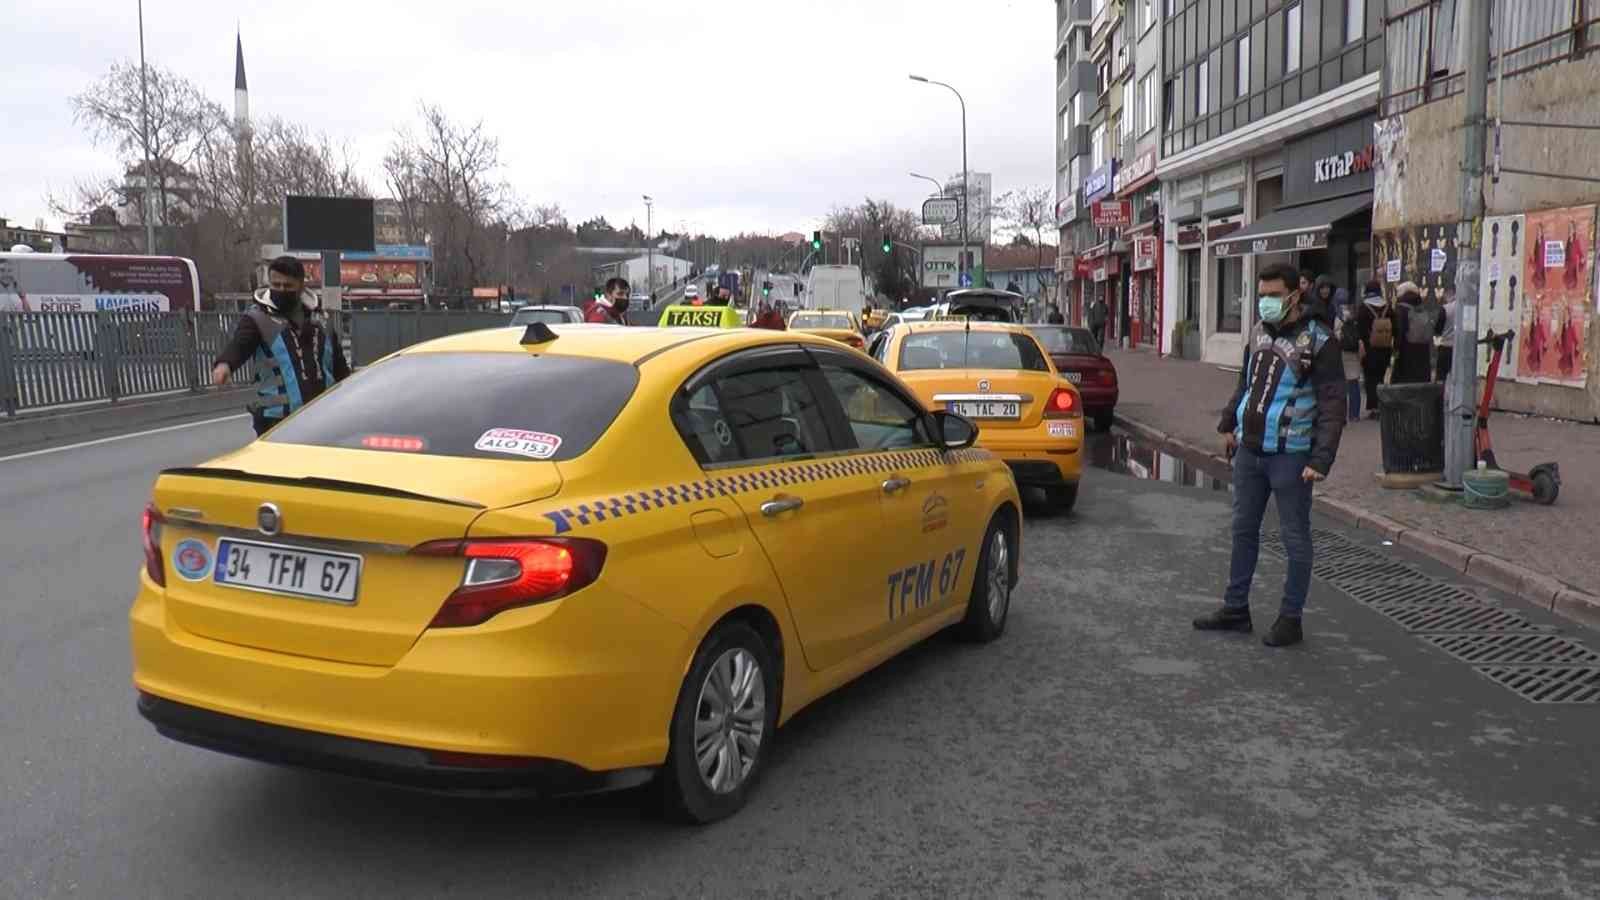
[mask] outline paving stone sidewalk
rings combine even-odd
[[[1591,599],[1561,596],[1566,587],[1591,595],[1600,594],[1600,427],[1498,412],[1490,421],[1495,447],[1502,464],[1524,468],[1545,461],[1559,462],[1563,482],[1559,499],[1550,507],[1520,502],[1503,511],[1480,511],[1427,499],[1417,491],[1383,489],[1374,475],[1382,468],[1378,422],[1366,419],[1348,424],[1331,478],[1318,487],[1319,502],[1330,500],[1351,518],[1358,513],[1374,516],[1373,530],[1385,531],[1391,521],[1410,533],[1407,543],[1535,602],[1559,608],[1563,600]],[[1210,364],[1162,358],[1150,350],[1109,350],[1117,367],[1121,389],[1117,414],[1131,424],[1141,424],[1213,456],[1223,451],[1215,426],[1236,382],[1237,374]],[[1600,621],[1600,607],[1567,611],[1591,622]],[[1505,571],[1501,559],[1528,571]]]

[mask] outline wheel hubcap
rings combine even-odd
[[[1007,539],[1004,531],[996,530],[991,539],[988,557],[989,565],[986,574],[989,612],[992,621],[997,625],[1003,621],[1008,607],[1010,590],[1009,565],[1009,548]]]
[[[694,734],[695,755],[702,780],[713,792],[724,794],[736,790],[746,779],[755,765],[765,732],[765,685],[759,662],[746,649],[736,648],[724,652],[709,669],[699,693]]]

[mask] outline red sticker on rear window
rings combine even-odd
[[[534,459],[550,459],[556,454],[563,442],[560,436],[548,433],[507,428],[496,428],[484,432],[474,445],[476,450],[511,454]]]

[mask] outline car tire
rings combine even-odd
[[[1114,415],[1113,411],[1108,410],[1095,413],[1093,419],[1094,426],[1098,431],[1105,432],[1109,432],[1114,424]]]
[[[995,516],[985,534],[980,551],[966,614],[958,629],[960,636],[969,641],[981,643],[991,642],[1002,636],[1008,618],[1013,585],[1012,564],[1016,550],[1014,529],[1008,528],[1001,516]]]
[[[1071,513],[1078,499],[1079,489],[1078,483],[1056,487],[1045,488],[1046,499],[1051,511],[1055,514],[1062,515]]]
[[[669,732],[671,749],[657,780],[664,814],[672,820],[693,824],[708,824],[730,816],[743,807],[764,766],[776,729],[779,683],[774,652],[754,629],[740,621],[719,624],[699,647],[680,690]],[[711,728],[697,745],[696,733],[704,727]],[[734,716],[727,715],[731,703]]]

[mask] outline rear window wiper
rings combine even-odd
[[[437,497],[399,489],[364,483],[319,477],[292,477],[268,475],[233,469],[197,467],[181,467],[163,470],[160,474],[190,477],[203,477],[323,489],[453,505],[473,509],[486,509],[483,504],[453,498]]]

